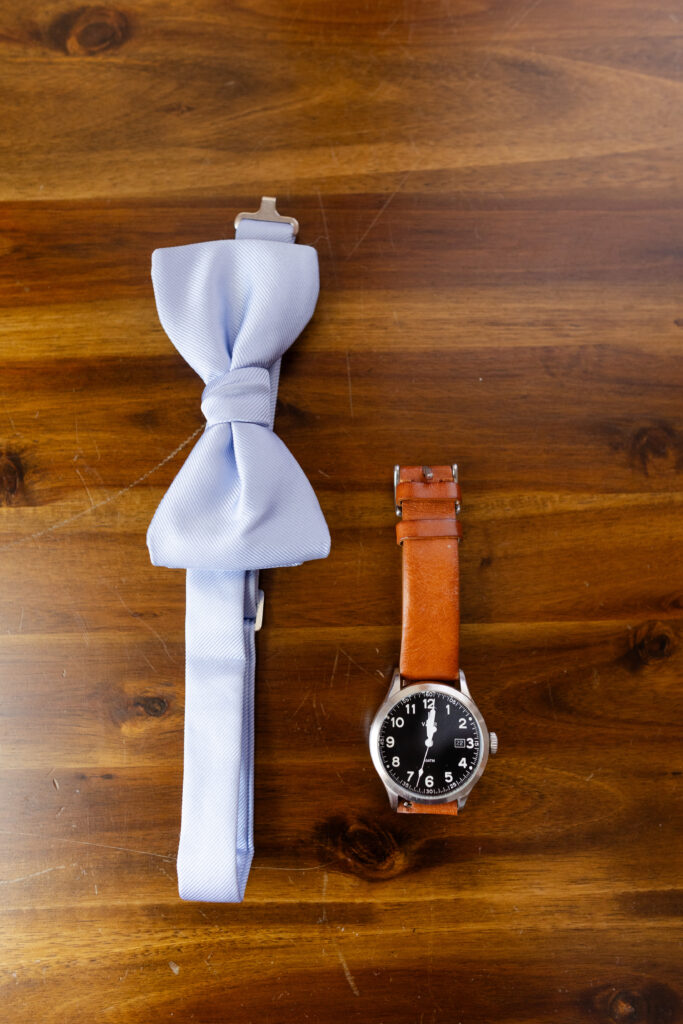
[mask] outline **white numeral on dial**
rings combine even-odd
[[[445,772],[445,780],[446,784],[450,784],[453,780],[453,776],[451,772]]]
[[[392,758],[392,766],[395,768],[400,766],[400,759],[397,755]]]
[[[404,724],[404,719],[400,716],[395,718],[391,716],[391,721],[392,727],[401,728]]]
[[[434,785],[434,781],[433,776],[429,775],[425,777],[425,786],[428,788],[433,788]]]
[[[459,729],[463,729],[467,728],[466,718],[460,718],[459,721]]]
[[[395,744],[395,740],[393,736],[388,736],[386,740],[386,746],[389,748],[393,748]]]
[[[468,767],[467,763],[466,758],[462,757],[458,763],[459,768],[460,767],[466,768]]]

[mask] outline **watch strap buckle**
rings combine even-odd
[[[455,517],[461,512],[461,507],[458,472],[458,467],[455,463],[450,465],[451,481],[435,481],[433,467],[424,465],[420,467],[422,482],[411,479],[411,484],[415,487],[424,487],[429,490],[435,495],[436,490],[441,482],[444,486],[455,485],[452,489],[455,503]],[[393,477],[394,499],[395,512],[397,517],[402,518],[402,497],[400,493],[400,487],[402,483],[400,477],[401,469],[400,465],[395,465]],[[432,496],[425,492],[424,497]],[[442,471],[446,467],[441,467]]]

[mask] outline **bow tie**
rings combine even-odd
[[[247,570],[297,564],[329,553],[329,532],[311,485],[291,453],[272,430],[281,357],[313,315],[318,293],[317,253],[311,247],[251,238],[206,242],[153,251],[152,277],[160,322],[178,351],[206,382],[201,404],[207,426],[162,500],[149,527],[146,539],[154,565],[213,570]]]
[[[185,729],[182,819],[178,861],[179,892],[184,899],[237,902],[243,898],[253,852],[254,636],[262,595],[258,588],[258,570],[327,556],[331,544],[328,529],[312,488],[295,459],[272,430],[281,357],[312,317],[319,289],[317,254],[310,246],[294,245],[293,229],[275,212],[275,219],[249,216],[238,225],[237,238],[154,250],[152,276],[159,318],[174,346],[205,382],[201,405],[207,425],[157,509],[146,535],[153,564],[187,568]]]

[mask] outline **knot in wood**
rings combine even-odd
[[[632,987],[619,987],[615,985],[608,985],[586,993],[582,1002],[583,1008],[589,1017],[614,1024],[673,1024],[681,1019],[681,1000],[677,992],[666,984],[655,982],[647,982],[641,986],[636,984]]]
[[[676,637],[671,627],[660,622],[649,622],[641,625],[631,637],[631,646],[638,663],[642,665],[648,665],[668,659],[673,653],[676,647]]]
[[[140,707],[146,714],[152,717],[161,717],[166,711],[168,707],[167,701],[163,697],[155,696],[145,696],[137,699],[135,703],[135,707]]]
[[[608,1011],[610,1019],[617,1024],[628,1022],[634,1024],[646,1020],[646,1008],[644,999],[640,994],[629,991],[623,990],[616,993],[610,1001]]]
[[[17,503],[23,494],[23,485],[24,473],[21,458],[15,453],[6,451],[0,453],[0,502],[9,505]]]
[[[326,844],[348,867],[353,873],[368,879],[381,879],[394,877],[406,870],[409,865],[409,858],[392,833],[377,822],[369,822],[361,820],[334,819],[328,823],[326,831]]]
[[[89,56],[120,47],[130,36],[130,27],[126,15],[117,9],[103,6],[93,6],[80,8],[61,16],[55,23],[51,34],[60,48],[70,55]]]
[[[673,427],[666,423],[659,423],[641,427],[633,434],[630,444],[631,463],[641,469],[645,476],[649,476],[653,470],[657,471],[676,470],[681,460],[681,444]]]
[[[616,1024],[666,1024],[671,1024],[680,1019],[681,1001],[677,993],[666,984],[654,982],[645,985],[642,990],[620,990],[615,992],[609,1001],[608,1008],[608,1017]]]

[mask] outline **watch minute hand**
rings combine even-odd
[[[427,737],[426,744],[428,747],[432,745],[434,733],[438,730],[435,721],[435,715],[436,713],[434,708],[432,708],[429,713],[426,723]]]

